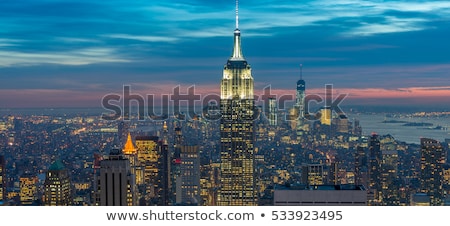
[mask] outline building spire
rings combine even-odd
[[[230,60],[244,60],[241,48],[241,44],[240,31],[238,27],[239,26],[239,22],[238,11],[239,7],[238,6],[239,2],[240,1],[236,0],[236,28],[234,32],[234,47],[232,56]]]
[[[239,2],[240,1],[236,0],[236,29],[239,29],[239,16],[238,18],[239,10]]]
[[[302,69],[303,65],[301,63],[300,65],[300,80],[302,80]]]

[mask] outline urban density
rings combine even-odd
[[[369,133],[363,132],[363,126],[357,118],[351,118],[337,106],[332,104],[318,107],[314,113],[309,109],[307,81],[300,66],[298,75],[292,75],[292,89],[293,103],[289,106],[280,106],[280,99],[275,96],[269,96],[261,102],[255,100],[254,83],[258,78],[244,56],[238,17],[238,9],[236,5],[236,26],[233,35],[232,55],[228,58],[224,57],[223,77],[217,70],[217,82],[220,86],[220,100],[207,103],[200,112],[173,112],[165,117],[152,115],[143,119],[141,111],[128,105],[132,110],[126,114],[121,113],[116,118],[90,112],[74,112],[69,108],[60,112],[18,113],[3,111],[0,117],[0,205],[11,206],[21,205],[36,206],[285,206],[435,206],[450,205],[450,170],[449,139],[441,140],[428,136],[427,130],[423,130],[423,137],[415,143],[400,141],[390,134]],[[423,113],[415,113],[417,117],[431,116],[450,117],[445,112]],[[405,126],[394,118],[384,123]],[[422,123],[407,126],[429,126]],[[447,130],[446,126],[432,129]]]

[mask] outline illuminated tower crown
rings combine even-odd
[[[244,58],[241,47],[241,35],[240,31],[238,27],[239,24],[238,19],[238,1],[236,1],[236,28],[234,31],[234,44],[233,51],[231,56],[228,60],[226,65],[224,66],[223,75],[221,86],[221,99],[254,99],[253,93],[253,89],[254,84],[250,65],[247,62]]]
[[[131,136],[129,132],[128,134],[127,141],[123,149],[123,154],[128,155],[136,154],[137,152],[137,151],[132,142]]]

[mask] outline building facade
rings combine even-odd
[[[181,146],[181,181],[180,186],[181,193],[177,199],[177,203],[184,205],[201,205],[200,186],[200,163],[199,148],[196,144],[195,146]]]
[[[220,124],[221,158],[221,187],[218,200],[218,205],[225,206],[244,206],[257,204],[257,198],[255,186],[254,157],[254,115],[255,109],[253,84],[254,85],[251,68],[243,56],[241,48],[241,33],[238,27],[238,20],[236,15],[236,28],[234,32],[234,46],[232,55],[228,60],[223,70],[223,78],[221,82],[221,116]]]
[[[444,198],[443,179],[443,166],[445,162],[445,156],[443,147],[440,142],[432,139],[426,138],[421,138],[421,164],[420,185],[421,187],[420,192],[424,193],[428,195],[430,199],[430,205],[434,206],[438,206],[443,205]]]
[[[49,168],[46,174],[46,178],[44,184],[44,205],[49,206],[68,206],[72,204],[72,197],[71,190],[70,177],[68,171],[64,165],[60,160],[56,160]]]
[[[95,205],[106,206],[132,206],[137,204],[134,176],[132,174],[129,160],[125,158],[119,149],[112,149],[109,155],[102,160],[101,159],[98,178],[96,178],[97,187],[98,203]]]
[[[382,156],[382,152],[380,148],[380,142],[378,134],[372,134],[371,138],[370,136],[368,147],[369,145],[369,194],[370,192],[372,197],[369,201],[369,205],[379,205],[381,200],[381,171]]]
[[[3,156],[0,156],[0,203],[5,202],[6,200],[6,171],[5,173],[6,167],[5,160]]]

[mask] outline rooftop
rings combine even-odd
[[[367,189],[363,186],[361,185],[345,184],[347,185],[316,185],[312,186],[302,185],[282,186],[279,186],[275,187],[275,190],[365,190]]]
[[[57,170],[61,170],[65,169],[65,166],[60,159],[56,159],[58,160],[55,160],[49,168],[49,170],[55,171]]]

